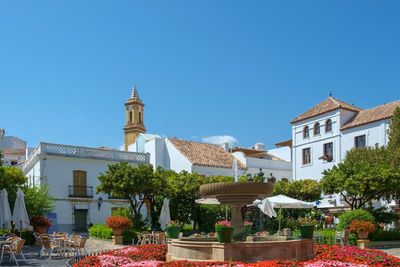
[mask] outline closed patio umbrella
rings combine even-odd
[[[8,229],[11,228],[12,215],[11,212],[8,200],[8,194],[5,188],[3,188],[1,192],[0,201],[0,226],[3,230],[3,236],[4,234],[4,229]]]
[[[169,203],[167,198],[164,198],[163,203],[163,204],[160,215],[159,220],[160,226],[162,230],[165,230],[166,226],[168,225],[168,223],[171,219],[170,214]]]
[[[25,230],[30,224],[30,222],[26,208],[24,200],[24,194],[22,190],[18,188],[17,195],[17,196],[14,207],[12,219],[15,223],[16,229],[21,230]]]

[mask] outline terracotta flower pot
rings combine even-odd
[[[123,230],[120,228],[113,228],[113,235],[116,236],[120,236],[121,235]]]
[[[357,232],[358,237],[361,239],[367,239],[369,234],[369,232],[363,231],[361,232]]]
[[[45,234],[47,231],[47,227],[37,226],[36,227],[35,225],[34,230],[40,234]]]

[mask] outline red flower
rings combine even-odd
[[[121,216],[111,216],[106,219],[106,226],[113,229],[129,229],[131,225],[131,220]]]

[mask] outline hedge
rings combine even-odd
[[[112,233],[112,229],[107,227],[105,224],[96,224],[91,227],[90,227],[88,231],[90,236],[93,237],[104,239],[111,239],[113,234]],[[136,245],[137,241],[137,235],[135,230],[133,229],[127,229],[122,232],[123,240],[123,244],[127,245],[132,244],[132,239],[133,239]]]
[[[355,209],[357,210],[353,210],[346,212],[338,217],[339,221],[337,225],[337,230],[341,230],[348,229],[350,225],[353,220],[358,220],[363,221],[374,222],[374,217],[367,210],[359,209]]]

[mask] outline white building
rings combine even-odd
[[[272,174],[278,180],[284,179],[291,180],[291,163],[270,155],[262,148],[255,149],[243,148],[237,148],[229,149],[225,143],[225,147],[218,145],[184,140],[176,138],[162,138],[157,135],[143,134],[139,134],[135,142],[129,146],[129,151],[142,152],[150,153],[150,162],[155,167],[160,166],[167,170],[171,169],[177,172],[184,171],[195,172],[201,175],[215,175],[234,176],[233,163],[236,159],[238,167],[238,176],[249,174],[253,175],[260,172],[260,167],[266,175]]]
[[[0,138],[0,148],[3,164],[6,166],[17,166],[23,162],[25,160],[27,151],[27,142],[17,137],[11,136],[4,136],[4,138]]]
[[[400,106],[400,100],[369,109],[364,110],[331,97],[330,97],[319,104],[292,120],[292,139],[293,175],[294,180],[303,179],[313,179],[320,180],[325,169],[331,168],[345,159],[347,151],[356,148],[379,145],[387,145],[390,120],[396,107]]]
[[[64,231],[68,232],[77,231],[83,231],[87,230],[89,224],[100,223],[104,223],[105,219],[111,215],[111,210],[115,208],[128,206],[127,200],[110,197],[102,193],[96,195],[96,188],[99,184],[98,176],[103,173],[108,169],[108,165],[120,161],[126,161],[134,165],[141,163],[149,164],[149,155],[144,153],[125,152],[111,149],[99,148],[93,148],[45,143],[40,143],[29,156],[23,167],[23,171],[28,178],[28,184],[42,186],[46,183],[50,189],[49,193],[52,198],[56,199],[54,213],[49,215],[56,226],[50,231]]]

